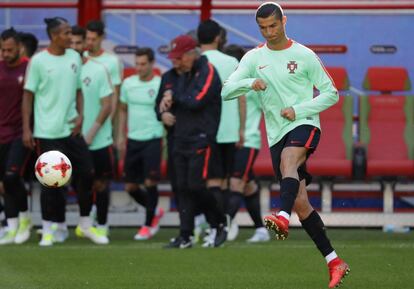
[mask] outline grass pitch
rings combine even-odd
[[[253,229],[243,229],[236,242],[226,243],[225,247],[204,249],[199,246],[186,250],[167,250],[162,248],[170,238],[177,234],[177,229],[163,229],[153,240],[141,242],[133,241],[134,229],[112,229],[111,234],[111,244],[107,246],[92,245],[88,240],[78,240],[72,235],[66,243],[56,245],[50,248],[40,248],[37,244],[37,240],[34,235],[28,244],[4,246],[0,247],[0,289],[78,289],[82,288],[103,289],[122,289],[133,288],[156,289],[306,289],[327,288],[328,276],[326,264],[306,234],[300,229],[292,229],[288,241],[274,241],[253,245],[246,244],[244,240],[252,234]],[[328,233],[337,251],[350,265],[352,274],[344,280],[343,288],[385,289],[414,288],[414,234],[385,234],[378,230],[366,230],[330,229]]]

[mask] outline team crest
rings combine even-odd
[[[155,90],[154,89],[150,89],[148,92],[148,94],[152,99],[155,95]]]
[[[91,84],[91,79],[88,77],[87,77],[83,79],[83,83],[87,86],[89,86],[90,82]]]
[[[21,75],[17,78],[19,84],[22,84],[24,79],[24,77],[25,76]]]
[[[295,71],[298,67],[298,63],[297,65],[296,61],[290,61],[287,65],[287,69],[289,70],[289,74],[295,74]]]
[[[75,74],[77,71],[77,66],[74,62],[71,66],[71,68],[74,72]]]

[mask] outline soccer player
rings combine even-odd
[[[307,196],[306,186],[311,180],[311,176],[307,173],[305,163],[310,154],[315,150],[319,140],[320,132],[319,113],[333,105],[338,101],[338,93],[331,79],[320,60],[313,51],[287,37],[285,30],[287,18],[278,4],[271,2],[266,2],[259,7],[256,12],[256,20],[262,36],[266,39],[266,43],[250,51],[245,55],[236,71],[232,74],[222,90],[222,96],[226,99],[231,99],[253,90],[258,92],[263,105],[267,133],[274,170],[281,181],[281,208],[278,214],[265,217],[266,226],[274,231],[278,239],[286,239],[288,235],[289,218],[293,207],[298,215],[303,227],[312,239],[321,253],[325,258],[328,265],[330,277],[329,287],[333,288],[341,283],[342,279],[349,271],[349,266],[338,257],[327,236],[324,224],[319,215],[312,207]],[[313,98],[313,90],[314,86],[321,92],[317,97]]]
[[[219,208],[213,195],[206,190],[206,181],[209,177],[211,161],[211,146],[215,142],[220,116],[221,100],[220,96],[221,82],[217,72],[204,55],[202,57],[196,48],[197,44],[195,40],[187,35],[180,35],[172,41],[172,49],[167,56],[171,59],[178,59],[180,69],[183,73],[180,77],[177,85],[173,91],[166,91],[160,105],[161,112],[168,110],[174,102],[176,119],[174,135],[174,163],[177,176],[177,182],[179,198],[180,233],[177,238],[172,239],[166,248],[192,248],[191,236],[194,229],[194,216],[197,203],[199,203],[210,218],[209,219],[217,229],[214,246],[219,247],[227,240],[226,219],[223,213]]]
[[[92,58],[101,63],[105,65],[110,75],[112,84],[114,87],[114,96],[112,99],[112,108],[111,117],[115,118],[117,111],[117,106],[119,101],[120,91],[120,87],[122,80],[122,66],[117,56],[104,50],[102,47],[102,43],[104,39],[105,33],[105,24],[101,21],[93,20],[88,23],[86,27],[86,45],[87,51],[84,52],[84,56]],[[96,210],[99,210],[98,206]]]
[[[25,172],[26,166],[31,156],[31,152],[23,146],[22,139],[22,118],[21,107],[23,91],[24,77],[28,62],[26,58],[21,57],[20,53],[21,47],[21,42],[19,34],[12,28],[2,31],[1,38],[1,52],[3,60],[0,63],[0,170],[0,180],[2,180],[4,185],[5,214],[8,228],[6,233],[0,240],[0,245],[15,243],[20,244],[25,242],[30,238],[31,220],[28,211],[27,192],[25,188],[22,176]]]
[[[86,47],[86,31],[84,28],[77,25],[73,25],[75,26],[72,26],[71,45],[71,48],[78,52],[82,57]]]
[[[243,135],[243,128],[240,124],[239,102],[244,106],[244,102],[235,99],[224,102],[222,99],[220,121],[216,139],[217,144],[212,144],[212,165],[210,169],[209,179],[207,183],[210,193],[216,197],[223,212],[224,212],[227,199],[232,197],[233,192],[227,193],[228,189],[228,182],[233,165],[236,147],[236,143],[240,141],[240,135]],[[238,64],[237,59],[221,52],[218,49],[221,42],[224,29],[216,22],[212,20],[207,20],[200,23],[197,30],[197,34],[202,54],[206,56],[209,62],[213,64],[217,71],[222,82],[224,82],[236,68]],[[216,228],[212,227],[211,235],[202,246],[212,246],[215,236]],[[244,119],[244,114],[241,119]]]
[[[90,153],[81,132],[83,116],[83,99],[80,89],[80,79],[81,59],[78,53],[69,48],[70,42],[71,28],[66,19],[59,17],[45,19],[47,35],[51,41],[47,49],[37,54],[32,58],[27,71],[22,104],[23,126],[23,142],[25,146],[31,149],[35,148],[39,154],[50,150],[59,150],[69,157],[73,166],[73,178],[80,208],[80,219],[79,226],[83,234],[94,242],[100,244],[105,244],[105,239],[99,236],[89,217],[92,204],[92,197],[91,193],[94,170]],[[54,233],[52,229],[52,221],[57,219],[59,208],[64,207],[65,198],[61,188],[50,188],[42,187],[41,194],[42,224],[42,237],[39,246],[51,246],[54,242]],[[66,223],[58,223],[58,230],[67,233]],[[78,112],[77,118],[72,118],[74,102]],[[32,112],[34,116],[34,129],[32,134],[31,123]],[[63,169],[66,164],[62,164]]]
[[[21,40],[22,46],[21,57],[26,57],[30,59],[36,52],[38,48],[38,40],[35,35],[31,33],[21,32],[20,31],[19,36]]]
[[[93,191],[96,195],[96,204],[99,209],[97,212],[97,232],[104,240],[108,235],[108,231],[107,220],[109,204],[109,197],[110,193],[109,189],[110,181],[113,175],[114,165],[113,161],[114,159],[112,146],[113,142],[112,135],[112,123],[110,119],[111,107],[111,98],[113,94],[113,89],[108,72],[104,65],[90,58],[85,58],[81,70],[81,86],[84,99],[84,108],[83,112],[84,118],[82,126],[82,133],[91,153],[95,171],[95,176],[93,186]],[[79,226],[77,229],[77,235],[83,235]],[[109,238],[106,242],[105,243],[109,242]]]
[[[243,121],[245,124],[243,143],[239,143],[235,154],[235,158],[230,181],[230,189],[233,193],[229,201],[226,212],[233,220],[243,200],[243,198],[250,216],[254,223],[255,228],[255,232],[253,236],[246,241],[252,243],[269,241],[270,237],[268,232],[264,226],[261,215],[260,196],[260,186],[255,180],[253,171],[253,167],[261,146],[261,134],[259,126],[262,114],[260,100],[256,92],[250,91],[244,96],[240,96],[239,99],[245,99],[246,103],[246,117]],[[230,45],[225,47],[224,53],[235,57],[239,62],[245,53],[244,49],[237,45]],[[228,236],[229,241],[236,239],[238,232],[238,226],[236,222],[232,221]]]
[[[156,212],[159,196],[157,185],[160,178],[161,150],[161,140],[163,133],[163,128],[162,123],[158,121],[154,108],[157,94],[160,86],[161,78],[153,74],[153,67],[155,60],[153,49],[144,47],[136,50],[136,66],[137,74],[129,77],[125,79],[121,87],[121,93],[120,116],[118,136],[119,136],[118,149],[122,151],[125,146],[125,130],[127,124],[128,130],[128,137],[124,169],[124,175],[126,183],[125,187],[127,192],[133,197],[135,201],[146,208],[146,217],[144,226],[142,226],[134,237],[135,240],[147,240],[154,236],[159,229],[159,222],[164,213],[161,208]]]

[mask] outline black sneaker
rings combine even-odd
[[[220,224],[217,229],[216,237],[215,238],[214,243],[214,247],[218,247],[222,246],[227,239],[228,229],[228,227],[224,224]]]
[[[171,239],[169,244],[168,244],[163,248],[170,249],[175,248],[182,249],[192,248],[192,243],[190,239],[187,240],[181,236],[179,236],[179,237]]]

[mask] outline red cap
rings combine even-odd
[[[197,44],[197,43],[191,36],[185,35],[181,35],[177,37],[171,42],[171,49],[168,55],[168,59],[173,59],[180,58],[183,54],[196,48]]]

